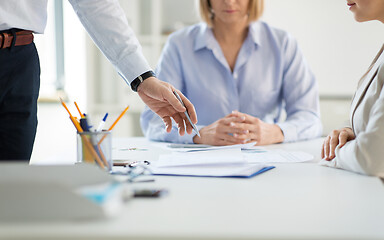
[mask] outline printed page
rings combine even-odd
[[[227,149],[231,149],[235,148],[244,149],[251,149],[256,143],[257,142],[252,142],[252,143],[223,146],[199,145],[201,144],[168,144],[167,147],[170,150],[180,152],[187,152],[206,151],[218,150]]]
[[[246,150],[241,152],[243,152],[244,160],[248,162],[249,163],[294,163],[305,162],[310,161],[314,159],[313,155],[304,152],[296,151],[275,150],[273,151],[257,149],[255,150]]]
[[[240,148],[230,148],[228,149],[217,149],[214,151],[205,151],[183,152],[174,152],[171,154],[160,155],[159,160],[154,163],[158,167],[180,166],[203,165],[216,165],[232,163],[244,163],[245,161],[242,154]]]

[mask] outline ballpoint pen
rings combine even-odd
[[[104,117],[100,123],[99,124],[96,130],[96,132],[98,132],[102,130],[105,124],[106,120],[108,116],[108,113],[106,113]]]
[[[200,138],[200,136],[199,132],[196,126],[194,125],[196,124],[193,124],[187,111],[184,112],[184,113],[186,116],[189,122],[193,128],[193,129]],[[176,91],[173,91],[178,100],[179,100],[184,107],[185,107],[185,106],[182,100]]]
[[[123,116],[129,108],[129,106],[127,106],[118,117],[113,124],[109,127],[108,131],[111,131],[117,123]],[[106,135],[100,139],[98,143],[99,146],[103,141],[105,139]]]

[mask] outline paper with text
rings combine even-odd
[[[242,149],[248,149],[253,147],[256,143],[257,142],[251,142],[251,143],[222,146],[201,145],[199,144],[168,144],[167,147],[170,150],[180,152],[188,152],[207,151],[217,150],[228,149],[237,149],[235,148]]]
[[[244,160],[248,162],[249,163],[297,163],[310,161],[314,159],[313,155],[303,152],[299,151],[271,150],[264,150],[256,149],[254,150],[246,150],[241,152],[243,152]]]
[[[240,148],[230,148],[228,149],[223,149],[212,151],[205,151],[183,152],[173,152],[170,154],[160,155],[159,160],[155,163],[157,167],[183,166],[200,165],[218,165],[222,164],[235,163],[240,164],[245,162]]]

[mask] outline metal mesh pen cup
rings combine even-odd
[[[98,132],[85,132],[77,133],[77,163],[95,164],[104,170],[111,171],[113,166],[112,157],[112,136],[111,131],[100,131]]]

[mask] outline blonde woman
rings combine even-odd
[[[322,131],[319,113],[318,91],[315,79],[300,51],[295,40],[286,32],[272,27],[259,19],[263,12],[264,0],[200,0],[200,12],[204,22],[186,28],[172,34],[164,49],[157,68],[158,77],[172,84],[181,91],[194,105],[199,118],[198,127],[201,137],[194,135],[178,136],[176,127],[168,135],[162,125],[162,121],[148,109],[143,112],[141,120],[143,130],[148,139],[182,143],[197,143],[215,145],[225,145],[252,142],[262,145],[283,142],[289,142],[319,137]],[[286,113],[286,121],[280,121],[284,109]]]
[[[344,169],[364,174],[372,175],[384,178],[384,91],[383,87],[384,81],[384,59],[383,46],[376,57],[365,75],[361,78],[351,106],[351,126],[337,130],[332,131],[326,138],[323,144],[322,153],[323,160],[321,164],[328,166]],[[354,15],[357,22],[364,22],[374,20],[380,21],[384,23],[384,0],[348,0],[347,4]]]

